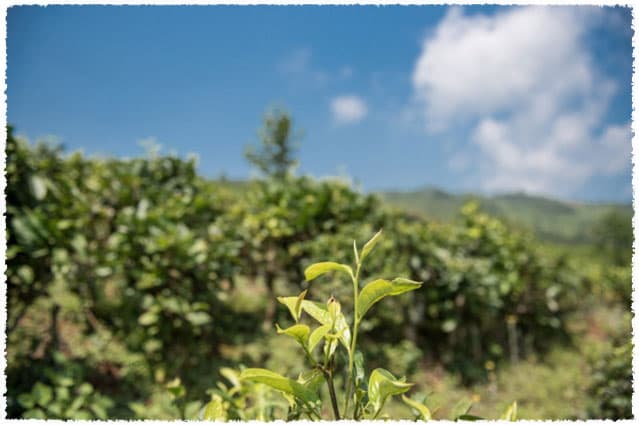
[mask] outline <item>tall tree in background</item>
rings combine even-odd
[[[298,163],[295,159],[294,155],[298,142],[298,137],[294,135],[292,129],[293,123],[290,114],[278,108],[274,108],[265,115],[263,127],[259,130],[259,142],[258,146],[248,146],[245,151],[245,156],[247,160],[266,176],[281,180],[287,177]]]

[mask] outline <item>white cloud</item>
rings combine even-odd
[[[357,96],[351,95],[346,95],[344,96],[338,96],[331,101],[331,110],[334,120],[339,124],[346,124],[359,122],[367,115],[368,109],[364,100]]]
[[[615,89],[615,83],[597,74],[583,37],[587,30],[597,21],[602,9],[587,7],[517,7],[491,16],[465,16],[460,8],[452,8],[432,34],[425,39],[413,73],[413,83],[415,99],[428,132],[444,134],[456,132],[462,127],[468,128],[473,149],[480,154],[472,159],[479,169],[476,178],[482,189],[495,191],[518,190],[568,195],[594,175],[609,175],[625,171],[630,165],[631,137],[630,125],[605,125],[604,117]],[[459,152],[451,162],[458,165],[468,163]]]

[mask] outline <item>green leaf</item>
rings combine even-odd
[[[94,413],[97,418],[102,420],[106,420],[108,415],[106,409],[102,406],[98,404],[94,403],[93,402],[90,406],[89,404],[89,409]]]
[[[277,300],[281,303],[287,306],[292,316],[296,323],[299,321],[301,313],[302,303],[307,292],[306,290],[296,297],[277,297]]]
[[[87,382],[83,382],[76,390],[78,394],[83,395],[90,395],[93,391],[94,390],[92,385],[91,384]]]
[[[335,298],[331,296],[327,303],[327,310],[329,314],[331,321],[331,323],[335,323],[338,319],[338,318],[341,313],[341,304]]]
[[[280,328],[280,326],[276,324],[278,334],[285,334],[294,338],[298,343],[304,347],[306,347],[309,339],[310,329],[307,325],[301,324],[297,324],[285,329]]]
[[[380,237],[381,237],[382,232],[381,228],[364,246],[361,253],[360,258],[360,262],[363,262],[364,260],[372,250],[378,242]]]
[[[214,394],[211,401],[204,406],[200,414],[200,420],[211,421],[227,421],[227,413],[225,409],[224,410],[223,400],[218,394]]]
[[[313,331],[310,335],[308,342],[308,350],[312,353],[314,349],[317,345],[326,335],[331,329],[331,326],[329,324],[320,326]]]
[[[329,331],[332,324],[332,320],[326,306],[320,303],[304,300],[302,303],[302,310],[304,311],[320,323],[320,324],[329,326]],[[347,322],[343,314],[339,313],[336,318],[335,326],[335,330],[339,337],[340,341],[348,351],[350,349],[351,333]]]
[[[402,395],[402,400],[409,406],[418,412],[421,419],[427,421],[432,419],[431,411],[428,407],[423,404],[412,399]]]
[[[39,408],[35,408],[37,409],[30,409],[23,413],[22,418],[25,419],[41,419],[43,420],[47,419],[47,415]]]
[[[405,382],[405,378],[399,379],[395,378],[391,373],[384,369],[378,368],[371,373],[369,381],[368,390],[369,404],[373,407],[373,411],[377,414],[381,409],[386,401],[391,396],[401,394],[409,390],[414,384]]]
[[[305,290],[299,294],[297,298],[297,300],[294,306],[296,315],[297,315],[298,318],[298,320],[301,314],[301,304],[304,299],[307,292],[307,290]]]
[[[391,281],[382,279],[378,279],[368,283],[362,290],[359,296],[357,306],[358,314],[357,321],[361,320],[367,311],[376,303],[386,296],[393,296],[397,295],[420,288],[422,283],[402,278],[398,278]]]
[[[316,393],[318,393],[321,387],[324,382],[324,377],[321,371],[317,369],[313,369],[311,370],[302,372],[299,376],[296,382],[298,382],[308,389]]]
[[[32,395],[36,403],[44,408],[51,401],[53,397],[53,393],[51,387],[48,386],[40,382],[37,382],[32,389]]]
[[[301,307],[303,311],[310,315],[313,319],[317,320],[320,324],[327,325],[331,325],[331,319],[326,306],[320,303],[306,300],[301,302]]]
[[[31,409],[35,406],[35,402],[32,395],[29,393],[21,393],[17,398],[18,403],[22,406],[27,409]]]
[[[340,271],[348,274],[352,279],[353,275],[352,269],[350,266],[333,262],[320,262],[307,267],[304,273],[307,281],[311,281],[321,275],[331,271]]]
[[[356,264],[359,264],[360,262],[359,254],[358,253],[357,244],[355,240],[353,240],[353,247],[354,255],[356,262]]]
[[[230,368],[225,367],[220,369],[220,374],[226,378],[235,388],[239,388],[241,385],[239,377],[239,373],[235,370]]]
[[[264,384],[272,388],[294,396],[295,397],[307,403],[311,402],[317,399],[317,394],[300,383],[265,369],[255,368],[244,369],[240,375],[240,379]]]
[[[515,400],[513,403],[509,405],[507,409],[503,412],[499,419],[503,420],[512,421],[516,421],[517,419],[517,403]]]

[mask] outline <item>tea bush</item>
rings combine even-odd
[[[589,409],[589,415],[594,418],[615,419],[632,419],[632,389],[632,350],[633,344],[629,342],[613,348],[602,357],[595,361],[592,366],[594,370],[593,377],[589,389],[593,401]]]
[[[443,225],[384,206],[376,196],[360,194],[345,183],[287,176],[273,180],[256,180],[239,193],[222,183],[199,177],[194,160],[155,155],[133,159],[91,158],[43,144],[33,146],[15,138],[10,128],[7,140],[7,299],[8,417],[43,416],[50,418],[141,418],[145,414],[158,419],[174,417],[176,409],[154,408],[165,401],[163,385],[178,375],[188,392],[184,404],[192,412],[203,393],[218,376],[210,373],[223,366],[235,367],[249,357],[240,352],[249,342],[264,337],[260,324],[283,323],[286,308],[273,302],[276,288],[296,293],[310,288],[303,269],[328,257],[341,264],[352,260],[343,248],[356,240],[363,243],[376,229],[383,228],[387,237],[377,243],[375,256],[370,256],[360,278],[365,282],[375,276],[402,276],[425,284],[410,297],[390,298],[361,320],[363,356],[373,368],[389,364],[400,346],[408,367],[420,367],[420,353],[442,362],[469,380],[483,378],[485,360],[515,359],[544,349],[552,339],[566,337],[565,318],[591,288],[581,285],[586,273],[561,257],[542,255],[531,237],[519,234],[471,204],[464,209],[461,222]],[[353,293],[335,277],[311,288],[316,299],[327,300],[332,295],[346,305],[353,302]],[[629,271],[620,267],[606,272],[611,283],[602,289],[610,300],[628,300]],[[234,305],[236,282],[247,284],[255,309]],[[255,394],[259,400],[256,418],[282,406]],[[231,382],[236,391],[223,402],[230,403],[245,391]],[[240,409],[228,408],[228,418],[241,417]],[[232,359],[224,354],[228,347],[240,347]],[[259,287],[265,286],[268,292],[256,302]],[[73,392],[82,387],[88,394]]]

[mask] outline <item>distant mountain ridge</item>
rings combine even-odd
[[[566,201],[522,193],[514,193],[489,196],[470,194],[452,194],[437,188],[431,187],[412,191],[391,191],[379,192],[380,197],[385,201],[399,207],[440,221],[449,222],[458,217],[459,211],[463,204],[471,200],[478,201],[483,211],[503,219],[514,225],[531,231],[542,240],[569,244],[591,242],[593,237],[592,231],[594,227],[606,214],[615,211],[631,220],[633,212],[631,204],[599,203],[583,203],[572,201]]]

